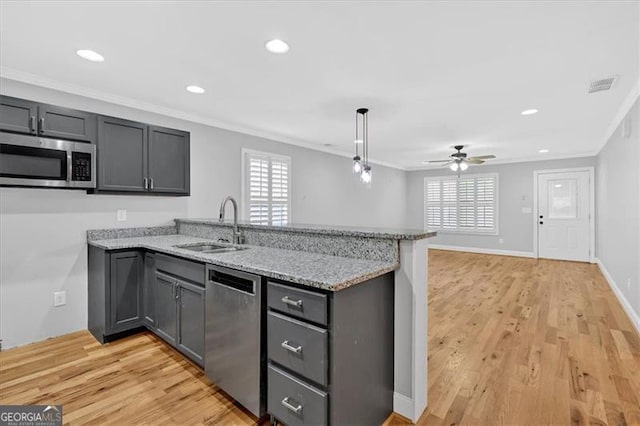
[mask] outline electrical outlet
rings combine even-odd
[[[62,306],[66,304],[66,291],[62,291],[58,292],[54,292],[54,306],[59,307],[57,306]]]
[[[500,242],[498,243],[502,245],[504,242],[504,240],[505,239],[501,238],[498,240]]]
[[[117,212],[117,221],[126,221],[127,219],[127,211],[123,209],[118,209]]]

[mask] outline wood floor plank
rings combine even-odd
[[[640,338],[596,265],[432,250],[429,257],[429,406],[418,422],[422,425],[640,425]],[[65,424],[251,425],[258,421],[208,380],[202,371],[151,333],[142,333],[101,346],[86,330],[0,353],[0,404],[62,404]],[[399,416],[391,416],[384,425],[406,425],[411,423]]]

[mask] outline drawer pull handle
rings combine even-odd
[[[303,408],[301,404],[296,405],[298,406],[293,406],[289,401],[289,397],[285,397],[281,402],[284,407],[297,414],[301,412]]]
[[[296,347],[290,345],[289,341],[287,340],[285,340],[285,341],[281,343],[281,347],[291,352],[298,354],[302,352],[302,346],[300,345]]]
[[[297,300],[290,299],[288,296],[284,296],[281,300],[282,302],[292,306],[298,307],[302,307],[303,303],[303,301],[299,299]]]

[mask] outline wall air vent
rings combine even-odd
[[[618,76],[609,77],[593,80],[590,84],[589,88],[588,93],[593,93],[603,91],[607,91],[613,88],[617,80]]]

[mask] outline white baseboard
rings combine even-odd
[[[414,423],[418,420],[413,418],[415,417],[414,410],[414,403],[412,399],[404,395],[394,391],[393,396],[393,411],[414,422]]]
[[[635,312],[633,308],[620,289],[613,279],[600,259],[596,259],[596,262],[609,285],[623,307],[637,331],[640,335],[640,316]]]
[[[498,255],[520,257],[535,258],[534,252],[527,252],[507,250],[492,249],[484,248],[468,247],[454,246],[433,244],[429,244],[429,248],[433,249],[473,253],[484,254]]]

